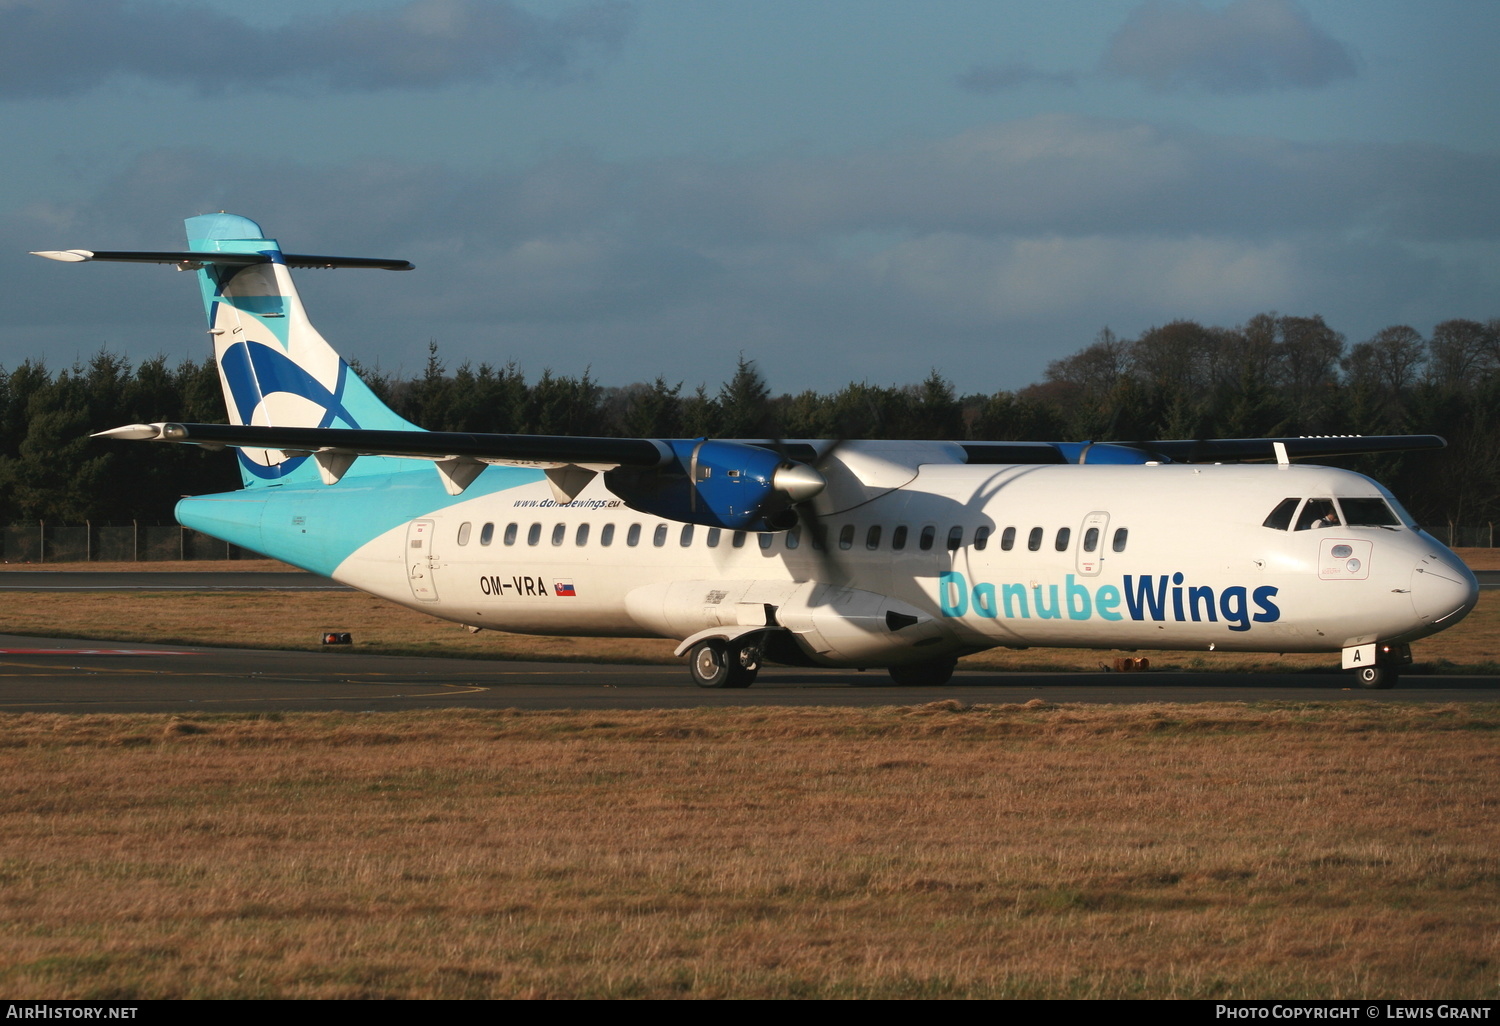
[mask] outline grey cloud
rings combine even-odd
[[[1218,10],[1207,9],[1199,0],[1151,0],[1134,11],[1112,39],[1102,63],[1107,72],[1141,81],[1150,89],[1162,92],[1193,88],[1215,93],[1248,93],[1280,88],[1316,88],[1356,74],[1355,59],[1343,45],[1315,24],[1294,0],[1237,0]]]
[[[1022,62],[1014,62],[1009,64],[976,65],[956,78],[957,85],[964,90],[979,94],[991,94],[1019,88],[1030,85],[1044,85],[1071,88],[1076,84],[1077,78],[1074,74],[1065,72],[1048,72]]]
[[[732,238],[810,237],[828,233],[962,233],[1159,234],[1210,233],[1255,238],[1278,234],[1328,232],[1435,240],[1500,237],[1500,201],[1481,186],[1488,176],[1500,175],[1500,157],[1433,146],[1376,144],[1302,144],[1267,138],[1222,136],[1137,122],[1045,115],[982,127],[949,137],[825,158],[783,158],[752,165],[669,164],[642,175],[639,202],[656,223],[677,225],[686,234]]]
[[[918,381],[934,363],[986,388],[1026,385],[1053,359],[1084,346],[1104,323],[1125,335],[1181,316],[1230,325],[1266,309],[1320,314],[1354,338],[1389,324],[1490,316],[1500,239],[1500,203],[1484,185],[1500,175],[1500,158],[1435,147],[1292,143],[1051,114],[954,135],[831,157],[787,157],[729,164],[687,160],[616,164],[579,152],[559,152],[518,171],[465,173],[437,164],[281,165],[273,181],[242,155],[165,150],[138,158],[86,204],[32,208],[0,219],[0,365],[40,352],[86,355],[102,344],[202,356],[201,318],[190,282],[154,267],[65,267],[22,255],[27,250],[80,247],[171,249],[181,245],[181,218],[220,207],[254,218],[292,250],[411,258],[417,274],[318,272],[298,277],[311,311],[337,347],[365,363],[416,372],[433,337],[452,365],[466,358],[578,373],[591,363],[597,380],[620,384],[664,373],[692,383],[723,380],[738,350],[764,362],[778,388],[836,387],[851,379]]]
[[[557,83],[586,74],[594,59],[617,49],[630,27],[633,9],[621,0],[595,0],[551,18],[535,15],[505,0],[415,0],[378,12],[358,12],[332,18],[300,20],[281,27],[259,28],[212,9],[151,0],[0,0],[0,97],[77,95],[122,74],[213,93],[229,87],[284,89],[317,86],[346,91],[430,88],[503,79],[526,83]]]

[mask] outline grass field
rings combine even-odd
[[[903,708],[241,715],[1,715],[0,991],[15,998],[477,997],[895,997],[1500,998],[1500,703],[1445,706],[1373,703],[1151,706],[967,706],[951,700]],[[280,647],[314,643],[321,627],[352,628],[360,649],[522,657],[670,659],[670,643],[527,638],[462,629],[357,593],[56,595],[0,594],[6,632]],[[1481,665],[1494,658],[1500,608],[1488,592],[1465,623],[1418,646],[1418,660]],[[1093,668],[1109,654],[1060,651],[1009,655]],[[1230,656],[1151,653],[1155,666]]]
[[[1160,707],[965,706],[950,701],[909,708],[584,713],[440,712],[395,715],[7,716],[3,721],[5,831],[0,836],[0,990],[14,998],[303,997],[1500,997],[1499,707],[1376,704]]]

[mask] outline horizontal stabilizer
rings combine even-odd
[[[274,262],[271,256],[261,253],[206,252],[196,251],[92,251],[79,249],[64,251],[33,251],[32,255],[62,262],[104,261],[167,264],[186,269],[196,269],[202,265],[247,266]],[[293,268],[343,268],[412,270],[415,266],[406,260],[289,254],[278,254],[280,263]]]

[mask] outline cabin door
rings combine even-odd
[[[408,529],[405,555],[410,585],[415,598],[425,601],[434,601],[438,599],[434,571],[435,554],[432,549],[436,538],[435,521],[427,518],[411,521]]]

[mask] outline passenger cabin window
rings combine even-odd
[[[1113,551],[1117,552],[1121,552],[1125,551],[1128,539],[1128,528],[1121,527],[1116,529],[1114,533],[1112,545]]]
[[[758,535],[758,542],[761,549],[769,553],[772,547],[775,535],[768,533],[762,533]]]
[[[1331,498],[1311,498],[1307,500],[1297,518],[1295,530],[1299,531],[1339,526],[1340,522],[1335,505]]]
[[[479,543],[482,547],[490,545],[493,539],[495,525],[492,523],[486,523],[481,529]]]
[[[846,524],[841,528],[838,540],[838,545],[841,550],[847,550],[852,548],[855,534],[855,526],[852,524]]]
[[[560,546],[565,543],[567,531],[566,525],[562,523],[558,523],[554,527],[551,537],[551,544],[554,546]]]
[[[506,526],[503,536],[503,543],[507,546],[513,546],[516,542],[518,534],[518,524],[511,523]],[[488,544],[487,540],[483,538],[481,540],[483,544]]]
[[[865,542],[866,548],[873,551],[878,549],[880,544],[882,528],[878,525],[872,525],[868,530]]]
[[[922,528],[919,538],[919,548],[923,551],[931,550],[935,540],[936,530],[934,525],[927,525]]]
[[[457,544],[461,546],[467,545],[470,537],[472,526],[472,522],[463,522],[459,528],[457,538]]]
[[[1071,529],[1067,527],[1063,527],[1058,530],[1055,541],[1055,547],[1056,551],[1061,552],[1066,551],[1069,547],[1071,536]]]
[[[906,525],[899,525],[893,530],[892,541],[892,549],[897,551],[904,550],[908,535],[908,529]]]
[[[1091,553],[1097,550],[1099,539],[1099,528],[1091,527],[1086,530],[1082,543],[1083,551]]]
[[[601,530],[599,540],[599,544],[603,547],[611,546],[613,541],[615,532],[615,525],[611,523],[606,523]]]
[[[1272,529],[1285,531],[1290,528],[1294,514],[1302,499],[1293,497],[1282,500],[1271,512],[1263,522],[1263,526]]]
[[[1010,551],[1014,548],[1016,533],[1016,529],[1012,526],[1004,529],[1001,536],[1001,549],[1004,551]]]
[[[1044,529],[1040,527],[1034,527],[1030,532],[1028,538],[1028,550],[1034,552],[1040,550],[1044,536]]]
[[[628,529],[627,534],[627,546],[633,547],[638,545],[641,537],[641,525],[637,523],[632,523]]]
[[[736,549],[744,547],[747,537],[747,532],[743,531],[735,531],[732,536],[731,545]]]
[[[719,545],[721,536],[721,529],[715,528],[710,528],[706,536],[707,547],[714,548]]]
[[[668,528],[666,524],[658,524],[653,535],[653,545],[656,547],[661,547],[665,545],[668,533]]]
[[[821,525],[815,523],[810,530],[810,540],[813,548],[817,551],[825,551],[827,547],[827,528]]]
[[[947,536],[946,547],[948,551],[955,551],[960,548],[962,544],[963,532],[962,526],[955,526],[950,529]]]
[[[681,528],[679,543],[681,547],[689,547],[692,543],[694,536],[694,526],[690,524],[686,524]]]
[[[575,546],[582,547],[586,545],[590,534],[590,527],[588,523],[578,524],[575,536]]]
[[[986,526],[982,526],[977,528],[974,536],[973,545],[975,549],[981,551],[985,549],[992,529]]]
[[[785,533],[785,545],[786,549],[791,550],[798,548],[800,544],[801,537],[799,528],[794,528]]]
[[[539,523],[534,523],[529,529],[526,543],[530,546],[535,546],[539,544],[542,525]]]
[[[1337,503],[1344,515],[1345,524],[1351,526],[1399,527],[1400,522],[1388,504],[1382,498],[1340,498]]]

